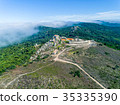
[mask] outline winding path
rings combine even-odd
[[[101,88],[106,89],[105,87],[96,80],[91,76],[82,68],[77,64],[72,62],[66,61],[59,58],[59,57],[66,49],[63,50],[63,51],[58,54],[54,60],[57,61],[65,63],[68,63],[76,66],[80,69],[91,79],[98,84]]]
[[[33,73],[39,70],[51,65],[55,63],[55,62],[52,63],[47,65],[37,69],[31,72],[26,72],[28,73],[21,74],[17,77],[4,86],[4,88],[6,88],[14,82],[19,78],[22,76]]]

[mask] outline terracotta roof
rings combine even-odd
[[[61,39],[61,41],[66,41],[66,39]]]
[[[75,40],[72,38],[67,38],[67,40]]]
[[[53,36],[57,36],[59,35],[55,35]]]

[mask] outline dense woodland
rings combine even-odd
[[[101,25],[93,23],[81,23],[77,24],[74,24],[73,26],[58,28],[53,28],[41,26],[39,28],[38,26],[39,32],[25,39],[20,43],[15,44],[2,48],[0,48],[0,74],[3,74],[1,73],[11,69],[14,69],[19,66],[23,66],[29,63],[29,60],[32,54],[34,54],[36,50],[34,46],[37,43],[42,45],[43,44],[49,40],[53,35],[58,34],[61,36],[64,36],[72,38],[78,37],[82,39],[87,39],[94,40],[103,44],[109,47],[113,48],[117,50],[120,50],[120,27],[113,27]]]
[[[107,46],[115,49],[120,50],[120,27],[113,27],[105,26],[93,23],[82,23],[78,24],[72,27],[61,28],[58,30],[54,30],[56,31],[53,33],[58,33],[59,35],[75,38],[77,36],[82,39],[87,39],[94,40],[98,42],[102,43]],[[77,28],[75,27],[78,26]]]

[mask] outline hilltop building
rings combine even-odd
[[[61,39],[61,41],[66,41],[66,39]]]
[[[75,40],[72,38],[65,38],[67,37],[63,38],[63,36],[61,40],[62,42],[69,41],[69,43]]]
[[[54,43],[55,41],[59,41],[60,40],[60,36],[58,35],[54,35],[53,38]]]
[[[75,41],[79,41],[79,38],[75,38]]]
[[[75,39],[71,38],[67,38],[66,40],[69,41],[73,41]]]

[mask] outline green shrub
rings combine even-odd
[[[72,71],[68,73],[74,76],[72,77],[76,77],[76,76],[80,78],[80,71]]]
[[[109,55],[111,53],[105,52],[105,55]]]
[[[32,64],[33,62],[34,61],[29,61],[29,64]]]
[[[29,64],[26,63],[22,65],[24,66],[22,67],[25,67]]]

